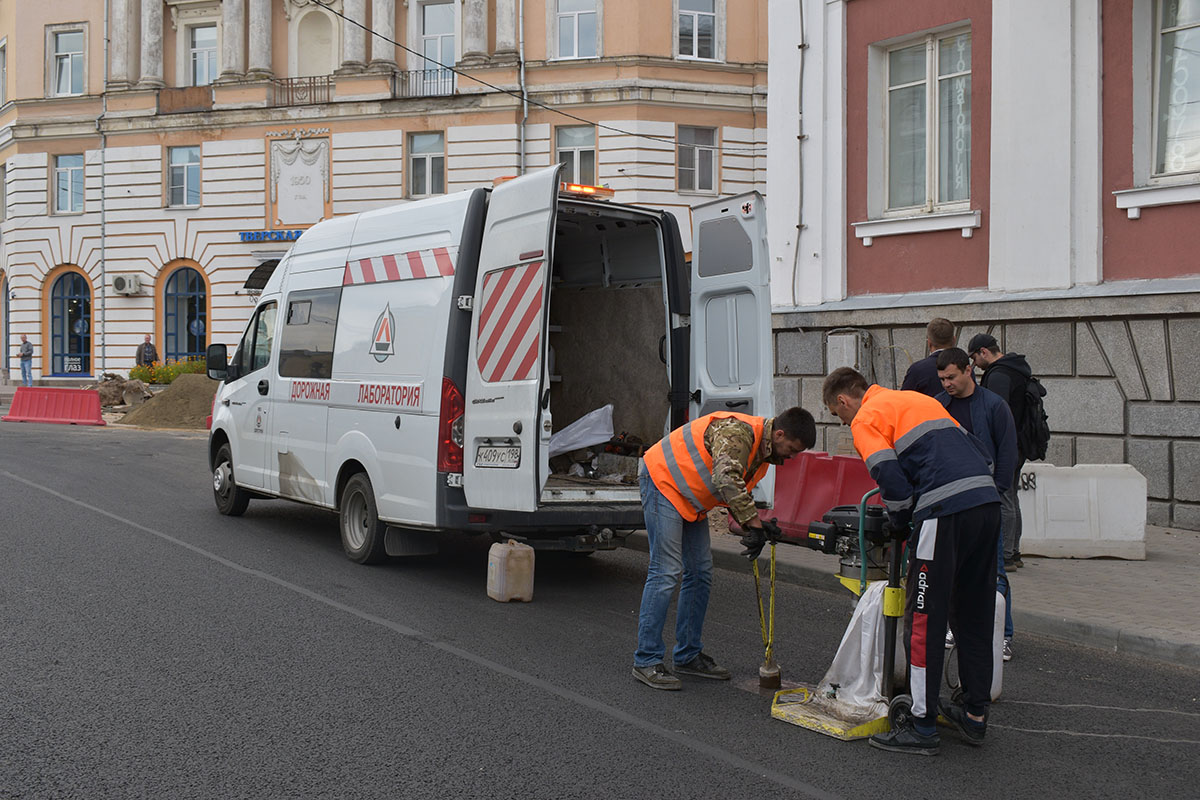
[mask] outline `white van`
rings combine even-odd
[[[360,563],[435,551],[437,532],[454,530],[517,538],[538,547],[586,552],[617,547],[623,534],[643,526],[638,486],[551,473],[547,446],[554,431],[611,402],[615,429],[651,443],[688,418],[718,410],[773,414],[769,291],[764,206],[757,193],[721,199],[694,209],[695,250],[689,271],[676,222],[671,213],[615,204],[561,191],[557,165],[504,182],[494,189],[477,189],[325,221],[306,231],[274,270],[232,359],[221,343],[208,348],[208,374],[222,382],[214,400],[209,449],[216,503],[222,514],[241,515],[252,498],[286,498],[337,511],[346,555]]]

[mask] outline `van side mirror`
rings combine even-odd
[[[209,379],[224,381],[229,377],[230,367],[228,360],[227,348],[225,344],[210,344],[206,352],[206,369]]]

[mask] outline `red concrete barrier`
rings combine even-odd
[[[62,424],[95,425],[102,426],[106,424],[102,418],[99,393],[95,390],[22,386],[17,388],[8,414],[1,419],[10,422],[36,422]]]
[[[786,540],[801,540],[806,538],[809,522],[819,519],[834,506],[860,504],[863,495],[878,487],[871,478],[863,461],[857,456],[830,455],[822,452],[802,452],[776,468],[774,508],[758,512],[762,519],[776,518]],[[882,504],[877,494],[869,500],[870,504]]]

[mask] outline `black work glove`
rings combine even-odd
[[[762,528],[768,540],[774,542],[778,542],[783,536],[782,531],[778,525],[776,517],[769,520],[762,520]]]
[[[885,537],[896,542],[904,542],[908,537],[912,526],[908,524],[900,524],[890,519],[883,523],[882,531]]]
[[[740,541],[745,548],[739,555],[745,557],[751,561],[755,561],[761,553],[767,541],[767,535],[763,528],[755,527],[746,527]]]

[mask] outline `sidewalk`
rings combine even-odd
[[[1111,559],[1058,559],[1024,556],[1024,567],[1009,573],[1013,593],[1015,642],[1025,633],[1042,635],[1117,652],[1194,667],[1200,664],[1200,599],[1195,590],[1200,572],[1200,532],[1146,526],[1146,561],[1126,561]],[[777,580],[838,592],[845,591],[832,576],[837,568],[837,557],[782,543],[777,548]],[[748,572],[747,561],[738,555],[742,548],[736,536],[714,532],[712,546],[715,567]],[[647,550],[646,533],[639,531],[626,539],[628,548]]]

